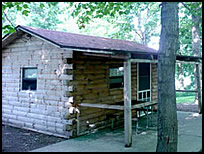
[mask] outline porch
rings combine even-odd
[[[34,152],[156,152],[157,136],[157,132],[156,127],[152,127],[146,130],[144,129],[141,130],[141,133],[137,134],[133,131],[132,138],[133,145],[129,148],[124,148],[124,130],[123,128],[112,130],[109,128],[104,129],[95,131],[88,135],[82,136],[65,141],[45,147],[31,151]],[[202,115],[198,115],[197,113],[187,112],[178,111],[178,126],[179,130],[178,141],[178,152],[195,152],[199,151],[202,147]],[[154,114],[153,126],[156,126],[156,114]],[[145,125],[145,119],[141,119],[141,126]]]
[[[135,58],[133,55],[131,60],[130,55],[127,57],[108,57],[107,59],[107,55],[96,54],[92,54],[82,53],[82,55],[78,54],[74,54],[73,59],[69,62],[74,64],[73,74],[74,78],[73,85],[78,85],[73,87],[74,91],[72,95],[74,98],[74,106],[80,108],[80,118],[78,114],[77,121],[76,131],[77,136],[81,136],[80,131],[83,132],[87,128],[87,123],[95,123],[101,121],[102,126],[104,123],[104,119],[108,119],[106,116],[110,109],[113,115],[114,114],[112,111],[116,112],[121,111],[124,118],[124,137],[125,147],[132,147],[132,115],[132,110],[148,106],[153,106],[158,103],[152,99],[151,100],[152,95],[147,93],[144,89],[139,89],[138,83],[139,75],[135,79],[132,72],[137,69],[136,75],[139,74],[139,67],[138,63],[145,63],[150,64],[150,70],[149,74],[153,73],[151,70],[151,66],[156,64],[158,62],[156,57],[153,55],[145,57],[141,57],[138,54]],[[124,73],[124,84],[115,91],[110,90],[109,68],[121,67],[123,65]],[[181,57],[177,56],[177,62],[190,62],[195,60],[190,57]],[[134,100],[138,100],[140,97],[140,90],[142,91],[141,98],[143,99],[150,98],[148,101],[142,104],[133,104]],[[149,88],[151,92],[152,88],[151,85],[152,83],[152,79],[156,79],[158,77],[150,78],[151,74],[148,79],[149,80]],[[88,109],[99,109],[94,111],[92,115],[88,111]],[[122,104],[118,105],[117,102],[121,102],[122,99]],[[196,61],[196,67],[200,63]],[[135,67],[131,64],[137,64],[137,67]],[[133,88],[134,85],[138,85],[137,86]]]

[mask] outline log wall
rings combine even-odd
[[[120,102],[124,100],[123,92],[123,88],[119,88],[109,89],[109,69],[112,67],[119,67],[123,66],[123,61],[114,59],[82,55],[82,53],[78,52],[74,53],[73,59],[69,59],[67,63],[73,64],[73,81],[69,82],[69,86],[73,86],[73,91],[68,93],[68,96],[73,96],[73,106],[77,107],[80,111],[80,133],[88,130],[89,128],[87,123],[96,125],[98,126],[106,124],[106,125],[110,124],[110,120],[109,115],[115,113],[120,113],[122,118],[124,117],[123,111],[115,110],[102,109],[89,107],[80,107],[80,103],[109,104],[114,104]],[[132,73],[131,80],[132,100],[136,100],[137,92],[137,64],[132,62],[131,69],[131,75]],[[153,79],[152,88],[152,98],[156,100],[156,92],[157,88],[155,79]],[[152,65],[152,77],[154,78],[156,74],[154,71],[156,70],[156,65]]]
[[[72,80],[72,75],[68,75],[64,73],[65,70],[70,68],[71,70],[71,65],[66,64],[66,58],[72,58],[72,51],[65,51],[47,43],[35,37],[28,38],[25,34],[23,37],[16,40],[12,43],[6,46],[2,51],[2,122],[5,124],[11,125],[36,131],[63,137],[68,137],[72,135],[72,131],[66,131],[66,125],[72,123],[71,119],[67,120],[65,117],[66,113],[69,112],[67,106],[66,108],[66,103],[69,99],[66,94],[68,90],[67,83]],[[21,80],[22,76],[21,72],[23,67],[37,67],[37,90],[28,92],[29,91],[21,91]]]
[[[73,59],[68,59],[68,64],[73,62],[73,81],[67,86],[73,86],[73,91],[67,94],[69,96],[73,96],[73,106],[77,107],[81,103],[86,103],[113,104],[117,102],[123,101],[123,88],[119,88],[111,89],[109,87],[109,67],[118,67],[123,66],[123,61],[119,60],[111,60],[106,58],[87,56],[82,55],[80,52],[75,52]],[[107,117],[111,114],[119,111],[85,107],[78,107],[80,111],[80,133],[89,130],[88,124],[93,124],[96,126],[100,127],[100,124],[108,124]]]
[[[152,63],[152,68],[151,77],[152,75],[151,79],[152,83],[151,81],[152,95],[150,96],[152,96],[151,100],[153,101],[157,101],[158,97],[157,96],[157,64],[156,63]]]

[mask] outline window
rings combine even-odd
[[[109,81],[110,87],[110,89],[115,88],[119,88],[123,87],[123,76],[124,74],[123,67],[118,67],[116,68],[110,68],[109,73],[110,83]]]
[[[22,71],[22,90],[36,90],[37,88],[37,68],[23,68]]]

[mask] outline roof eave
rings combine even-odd
[[[137,51],[125,51],[121,50],[113,49],[112,50],[108,49],[90,48],[83,47],[67,46],[59,44],[58,44],[55,42],[40,35],[25,28],[19,25],[16,28],[16,30],[21,30],[34,36],[44,40],[45,41],[52,44],[57,47],[64,49],[73,50],[77,50],[85,52],[101,53],[108,54],[115,54],[117,52],[123,52],[123,54],[126,52],[127,52],[127,54],[136,52],[142,54],[158,54],[155,52]]]

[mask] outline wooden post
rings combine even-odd
[[[124,62],[124,120],[125,136],[125,147],[131,147],[132,141],[132,122],[131,105],[131,62],[132,61],[128,60]]]
[[[198,98],[198,107],[200,115],[202,112],[202,101],[201,96],[202,98],[201,91],[200,76],[200,71],[199,64],[196,64],[196,74],[197,84]]]
[[[80,119],[79,121],[80,113],[79,112],[75,113],[77,114],[77,120],[76,118],[77,122],[77,136],[79,136],[80,132]]]

